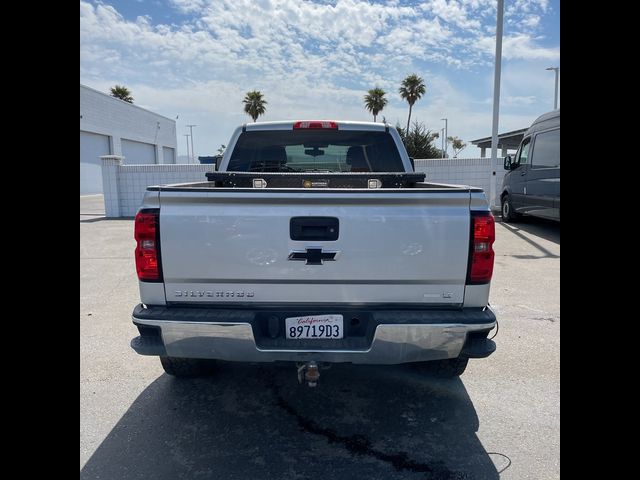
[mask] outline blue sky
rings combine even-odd
[[[479,156],[479,150],[470,144],[470,140],[491,135],[496,0],[365,1],[359,0],[106,0],[80,2],[81,45],[79,82],[105,92],[118,83],[131,89],[136,104],[177,120],[178,155],[186,155],[186,124],[194,124],[194,147],[196,155],[210,155],[227,142],[235,126],[251,120],[243,111],[241,101],[247,90],[261,90],[268,102],[267,111],[259,120],[306,119],[372,120],[361,99],[368,89],[378,86],[387,91],[388,105],[381,113],[391,123],[406,124],[408,106],[397,94],[401,79],[415,72],[425,81],[427,92],[414,106],[412,117],[436,132],[444,126],[443,117],[448,118],[449,135],[459,136],[470,145],[459,156]],[[544,68],[559,65],[559,0],[505,0],[505,12],[500,120],[500,132],[526,127],[539,115],[553,109],[554,73]]]

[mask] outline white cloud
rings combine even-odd
[[[515,12],[519,11],[527,13],[538,10],[544,12],[548,11],[548,0],[516,0],[512,3],[507,8]]]
[[[194,12],[201,11],[204,6],[205,6],[206,2],[202,0],[170,0],[171,4],[182,13],[190,13]]]
[[[476,19],[468,19],[468,7],[474,7],[473,3],[465,5],[455,1],[437,0],[433,0],[430,2],[422,4],[421,9],[432,12],[446,22],[452,23],[461,28],[468,29],[478,29],[481,25],[480,21]]]
[[[502,52],[503,58],[508,59],[524,59],[533,60],[540,59],[555,60],[559,59],[560,54],[559,47],[546,48],[536,45],[534,39],[524,34],[508,36],[503,37]],[[495,51],[495,37],[484,37],[477,40],[477,48],[487,53]]]
[[[534,96],[508,96],[503,98],[505,99],[501,101],[501,106],[512,106],[529,105],[533,105],[538,99]]]
[[[382,113],[391,122],[406,122],[407,106],[398,98],[397,89],[402,78],[413,71],[424,77],[428,87],[426,96],[416,104],[413,117],[425,122],[429,128],[437,128],[443,115],[450,116],[451,134],[465,138],[483,136],[486,132],[479,125],[490,125],[491,110],[470,92],[461,91],[460,82],[451,83],[443,72],[448,71],[452,78],[487,72],[492,67],[495,38],[491,36],[495,23],[495,0],[429,1],[418,6],[404,5],[400,2],[372,3],[361,0],[309,1],[287,0],[171,0],[172,5],[177,13],[171,24],[154,23],[155,15],[138,16],[134,21],[126,19],[111,5],[81,1],[81,82],[104,91],[115,83],[126,84],[132,91],[137,103],[173,118],[178,114],[179,150],[181,121],[212,126],[208,133],[203,126],[195,137],[196,151],[205,155],[225,142],[234,127],[248,118],[242,113],[241,98],[248,89],[263,90],[269,103],[264,120],[287,118],[341,118],[366,120],[371,118],[362,106],[362,95],[376,84],[387,91],[390,102]],[[558,60],[560,49],[541,46],[537,37],[517,30],[504,38],[503,53],[505,60]],[[511,18],[523,25],[539,28],[547,2],[518,1],[509,7]],[[538,95],[515,90],[503,98],[506,106],[535,107]],[[492,83],[489,78],[483,85],[482,98],[490,95]]]
[[[528,28],[534,28],[538,26],[540,22],[541,17],[538,15],[531,15],[522,20],[521,25]]]

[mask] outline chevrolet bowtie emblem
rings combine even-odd
[[[335,261],[335,257],[340,252],[334,251],[324,251],[320,248],[307,248],[306,251],[294,251],[288,256],[288,260],[302,261],[306,261],[306,265],[322,265],[324,261]]]

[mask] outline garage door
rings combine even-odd
[[[102,174],[100,156],[110,154],[109,140],[109,136],[80,131],[80,194],[83,195],[102,193]]]
[[[139,164],[156,164],[155,151],[155,145],[136,141],[121,139],[122,154],[125,158],[123,163],[128,165]]]
[[[166,164],[173,164],[175,163],[174,150],[173,148],[167,147],[163,147],[163,163]]]

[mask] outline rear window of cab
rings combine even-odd
[[[402,160],[392,136],[387,132],[355,131],[350,130],[342,131],[335,129],[294,129],[292,130],[257,131],[245,131],[240,135],[232,153],[227,171],[250,172],[404,172]]]

